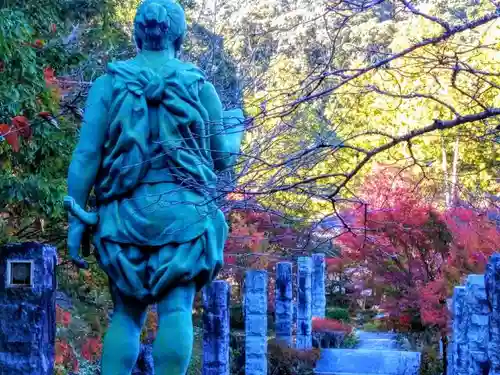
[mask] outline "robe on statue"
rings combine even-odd
[[[109,110],[108,133],[103,152],[103,157],[95,188],[100,220],[96,229],[93,242],[97,250],[99,263],[109,277],[113,287],[125,295],[147,303],[155,303],[175,286],[195,281],[198,290],[215,278],[223,263],[223,247],[229,231],[224,216],[215,203],[216,175],[214,169],[214,154],[209,146],[212,133],[208,115],[199,98],[199,92],[205,80],[202,72],[193,65],[173,60],[159,73],[126,61],[108,65],[108,74],[112,89]]]

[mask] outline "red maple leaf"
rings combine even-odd
[[[62,340],[56,339],[55,346],[55,363],[58,364],[63,364],[69,356],[70,354],[70,348],[66,340]]]
[[[16,129],[6,124],[0,124],[0,136],[3,137],[12,148],[14,152],[19,152],[20,148],[18,136]]]
[[[44,78],[47,86],[51,86],[57,83],[57,80],[55,76],[55,72],[53,68],[49,67],[48,67],[44,69]]]
[[[65,311],[62,315],[62,324],[66,327],[68,327],[71,322],[71,316],[70,312]]]
[[[102,350],[102,344],[100,339],[98,338],[88,338],[83,342],[81,353],[84,358],[89,361],[93,361],[97,359],[101,354]]]
[[[32,135],[32,129],[29,122],[27,118],[23,116],[17,116],[12,119],[12,123],[14,127],[18,132],[24,139],[30,139]]]
[[[74,373],[78,373],[79,371],[79,362],[77,358],[75,357],[74,356],[72,363],[72,370]]]

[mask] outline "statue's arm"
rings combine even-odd
[[[110,76],[102,76],[95,81],[89,92],[85,107],[84,118],[82,123],[79,141],[73,154],[69,169],[68,178],[68,195],[74,199],[77,204],[84,208],[86,205],[88,197],[94,185],[99,168],[101,164],[102,152],[107,130],[107,110],[105,100],[105,94],[111,90]]]
[[[200,94],[200,98],[204,106],[208,113],[211,151],[216,171],[225,170],[233,165],[239,152],[244,133],[243,114],[241,110],[223,111],[221,102],[217,93],[212,83],[206,82],[202,88]]]

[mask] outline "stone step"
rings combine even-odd
[[[316,365],[315,374],[320,375],[344,375],[348,374],[369,375],[373,374],[382,375],[418,375],[420,371],[420,353],[403,351],[387,350],[351,349],[322,349],[320,358]]]
[[[356,333],[360,339],[364,340],[373,339],[389,339],[396,340],[397,338],[397,334],[388,332],[369,332],[360,330],[356,330]]]
[[[362,341],[358,344],[358,349],[366,349],[381,350],[385,349],[389,350],[390,349],[397,350],[399,345],[398,346],[398,342],[392,339],[388,339],[382,338],[384,339],[366,339]]]

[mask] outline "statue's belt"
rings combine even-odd
[[[97,224],[99,220],[98,214],[94,212],[87,212],[75,201],[73,197],[67,196],[64,199],[64,208],[69,212],[80,220],[80,221],[89,226],[93,226]]]

